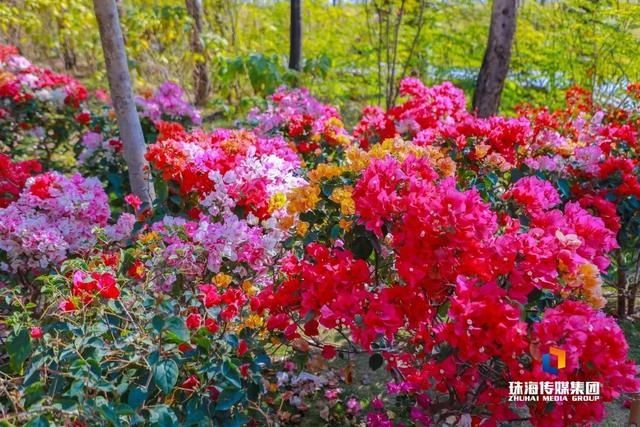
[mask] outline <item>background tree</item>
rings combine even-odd
[[[488,42],[481,68],[478,77],[473,99],[473,107],[481,118],[497,114],[502,92],[508,72],[514,35],[516,28],[516,0],[493,0]]]
[[[204,14],[202,39],[204,43],[211,86],[207,105],[220,114],[223,125],[228,125],[259,103],[259,99],[281,85],[301,84],[329,102],[338,104],[348,125],[354,124],[363,105],[378,103],[385,106],[389,86],[386,72],[393,72],[393,54],[398,28],[395,82],[399,79],[407,62],[407,75],[415,75],[430,86],[448,80],[463,88],[471,101],[488,39],[477,34],[486,34],[490,24],[492,3],[473,0],[407,0],[399,27],[395,25],[402,0],[374,0],[332,3],[324,0],[304,0],[304,15],[314,17],[304,22],[304,61],[302,73],[289,69],[289,45],[281,41],[290,31],[291,1],[240,2],[233,0],[202,0]],[[625,101],[625,87],[631,82],[640,81],[640,32],[640,2],[564,0],[541,3],[537,1],[519,2],[508,77],[500,99],[500,110],[509,113],[517,104],[528,103],[556,108],[563,106],[565,89],[575,84],[591,89],[595,100],[612,106]],[[103,88],[106,78],[92,0],[0,0],[0,41],[18,46],[22,53],[35,62],[62,72],[64,68],[65,37],[69,40],[77,61],[72,73],[91,89]],[[135,90],[149,90],[168,80],[193,86],[194,58],[190,44],[191,18],[185,7],[185,0],[122,0],[120,20],[128,39],[136,43],[125,43]],[[420,27],[420,10],[424,2],[423,24],[410,60],[411,47]],[[376,3],[382,18],[382,44],[379,43],[379,20]],[[386,60],[387,46],[391,46],[389,67]],[[60,19],[65,24],[60,29],[55,23]],[[54,22],[54,26],[42,26],[44,21]],[[384,60],[378,62],[379,52]]]
[[[368,26],[370,41],[376,54],[378,92],[377,97],[378,104],[384,105],[387,109],[393,106],[398,96],[398,81],[410,74],[415,73],[419,74],[418,69],[419,62],[417,59],[420,46],[426,45],[430,42],[420,37],[425,25],[427,6],[426,0],[372,0],[366,4]]]
[[[131,81],[117,7],[115,0],[93,0],[94,8],[99,29],[113,105],[116,113],[121,138],[123,145],[123,156],[127,164],[132,192],[140,198],[143,208],[150,208],[155,196],[150,174],[149,167],[145,157],[146,148],[142,129],[133,96]]]
[[[192,24],[190,38],[191,51],[194,56],[195,66],[193,74],[194,78],[195,104],[201,106],[206,104],[210,90],[209,73],[206,54],[203,41],[202,42],[203,20],[204,14],[202,0],[186,0],[186,8],[192,20]]]
[[[290,45],[289,64],[289,68],[294,70],[301,71],[302,69],[302,28],[301,5],[301,0],[291,0],[290,31]]]

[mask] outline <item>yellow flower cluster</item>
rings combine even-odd
[[[269,212],[273,212],[285,206],[287,199],[285,194],[281,193],[277,193],[273,195],[272,195],[269,201]]]
[[[224,273],[218,273],[214,278],[214,282],[218,287],[223,288],[227,288],[231,283],[233,279],[231,276]]]
[[[343,218],[341,218],[338,225],[339,225],[339,227],[346,231],[348,231],[351,227],[353,222],[352,221],[348,221]]]
[[[345,150],[345,153],[347,161],[347,170],[353,172],[359,172],[365,169],[369,164],[370,158],[367,152],[356,146],[353,146]]]
[[[586,263],[579,266],[578,280],[582,282],[582,287],[587,301],[594,307],[599,309],[606,305],[606,300],[603,296],[602,291],[602,281],[598,267],[590,263]]]
[[[138,237],[138,247],[136,250],[136,256],[142,256],[143,253],[149,253],[154,251],[158,248],[160,243],[162,239],[160,235],[155,231],[151,231],[149,232],[140,234]]]
[[[287,230],[294,226],[295,219],[293,215],[286,215],[280,218],[279,217],[278,223],[281,230]]]
[[[292,215],[298,213],[306,212],[313,209],[319,201],[320,189],[318,185],[311,184],[311,185],[304,186],[293,189],[287,196],[289,203],[287,207],[288,213]]]
[[[251,314],[251,315],[247,317],[244,321],[244,326],[249,328],[256,329],[260,328],[264,323],[264,319],[258,315],[256,314]]]
[[[2,71],[0,71],[0,85],[4,84],[11,81],[15,78],[13,74],[8,72]]]
[[[351,215],[355,214],[355,204],[352,196],[353,192],[353,188],[349,186],[334,188],[329,200],[331,200],[340,205],[340,209],[342,214],[347,215]]]
[[[309,172],[308,175],[309,180],[314,183],[318,183],[324,179],[330,179],[339,176],[343,173],[343,168],[335,164],[321,163],[314,169]]]
[[[379,144],[374,145],[368,152],[358,147],[352,147],[346,150],[346,155],[348,162],[348,170],[354,172],[359,172],[368,166],[372,158],[381,159],[388,155],[391,155],[402,161],[410,155],[419,158],[428,158],[435,169],[440,172],[442,176],[454,176],[456,169],[456,163],[448,156],[443,148],[435,146],[418,146],[409,141],[405,141],[400,138],[388,139]]]
[[[332,117],[325,121],[324,126],[325,127],[324,131],[325,137],[330,145],[338,145],[345,146],[349,145],[351,141],[349,137],[346,133],[338,132],[337,129],[344,129],[344,125],[342,121],[336,117]]]
[[[310,224],[309,223],[304,221],[300,221],[296,226],[296,231],[299,236],[304,236],[307,232],[309,228]]]
[[[248,280],[244,280],[242,284],[242,288],[245,293],[249,296],[253,296],[257,294],[258,290],[258,288],[254,286],[252,282]]]
[[[476,157],[480,159],[484,158],[487,154],[490,148],[490,146],[486,144],[480,143],[474,145],[474,149]]]
[[[145,244],[155,243],[161,240],[159,233],[155,231],[151,231],[140,235],[138,239],[141,243],[147,245]]]
[[[513,168],[513,165],[506,160],[501,154],[495,152],[488,155],[485,159],[485,163],[491,167],[500,170],[501,172],[505,172]]]
[[[586,301],[595,308],[601,308],[605,306],[607,300],[603,297],[602,290],[602,279],[598,267],[591,263],[587,262],[579,266],[576,276],[567,277],[567,282],[571,288],[580,288],[582,291]]]

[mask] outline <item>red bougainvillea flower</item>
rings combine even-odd
[[[59,305],[60,310],[64,313],[66,313],[73,312],[77,310],[77,308],[75,304],[72,300],[68,299],[67,300],[63,300]]]
[[[16,200],[24,187],[28,178],[42,171],[42,165],[36,160],[32,160],[13,162],[9,156],[0,153],[0,208],[7,207],[12,201]]]
[[[179,139],[185,136],[186,134],[184,127],[180,124],[175,122],[168,122],[160,120],[154,123],[159,134],[157,140],[158,141],[162,141],[170,139]]]
[[[202,318],[200,314],[196,313],[192,313],[187,316],[186,321],[186,325],[188,329],[194,330],[199,328],[202,324]]]
[[[245,340],[240,340],[238,344],[237,352],[238,356],[242,357],[248,350],[249,349],[248,344]]]
[[[140,260],[135,260],[132,264],[127,270],[127,274],[132,278],[135,279],[140,280],[144,279],[146,273],[146,269],[144,263]]]
[[[84,112],[79,113],[75,116],[75,120],[80,124],[83,125],[87,125],[90,123],[91,119],[91,113],[87,111],[82,111]]]
[[[269,330],[283,331],[288,340],[300,337],[295,324],[289,313],[291,309],[297,310],[301,318],[305,319],[305,331],[310,334],[317,334],[317,324],[330,328],[340,325],[356,328],[354,315],[362,311],[362,305],[367,301],[365,287],[370,279],[370,273],[366,262],[354,259],[353,254],[349,251],[341,249],[331,249],[316,243],[310,243],[306,249],[308,259],[300,260],[292,256],[285,258],[282,264],[282,272],[287,275],[287,279],[277,287],[268,286],[251,302],[252,308],[260,314],[269,311],[266,325]]]
[[[117,285],[116,279],[112,273],[106,272],[102,273],[96,272],[89,274],[83,271],[79,270],[73,274],[72,295],[80,297],[84,304],[88,304],[92,302],[96,294],[107,299],[116,299],[121,295]]]
[[[52,197],[52,188],[54,188],[57,181],[55,175],[51,173],[44,173],[46,174],[39,175],[33,178],[29,187],[29,192],[34,195],[42,199],[47,199]]]
[[[205,327],[209,332],[213,334],[217,332],[219,330],[219,326],[215,319],[211,318],[207,318],[205,321]]]
[[[36,339],[41,339],[43,336],[43,331],[41,327],[35,326],[30,329],[30,334],[31,338]]]
[[[114,268],[114,267],[118,266],[120,258],[120,253],[115,251],[111,252],[102,252],[100,256],[101,256],[102,261],[106,267],[110,267]]]
[[[190,375],[179,387],[185,390],[192,391],[200,387],[200,382],[197,376],[195,375]]]
[[[141,201],[139,197],[133,194],[127,194],[124,199],[127,204],[133,208],[135,212],[138,212],[141,206]]]
[[[325,359],[330,360],[334,358],[337,354],[337,350],[336,350],[335,346],[329,345],[324,345],[321,353],[322,355]]]
[[[190,344],[186,343],[181,343],[180,345],[179,343],[178,350],[182,353],[186,353],[192,350],[193,350],[193,348]]]
[[[558,205],[561,201],[560,197],[556,189],[552,186],[550,182],[541,179],[535,176],[530,177],[525,177],[519,180],[503,195],[504,199],[512,199],[516,202],[524,207],[527,212],[532,213],[548,210]]]
[[[92,273],[92,277],[96,280],[97,284],[97,288],[100,295],[101,296],[108,299],[115,299],[119,297],[120,292],[117,286],[115,277],[110,273]]]

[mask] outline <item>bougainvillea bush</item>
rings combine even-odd
[[[155,181],[157,198],[151,212],[139,215],[140,200],[133,194],[108,197],[109,178],[83,167],[84,176],[43,170],[39,162],[0,158],[14,173],[1,175],[0,241],[1,301],[0,414],[8,424],[134,425],[367,425],[371,426],[492,425],[518,420],[541,426],[589,425],[605,418],[605,403],[640,390],[640,379],[621,328],[611,313],[626,316],[635,297],[623,274],[638,252],[638,117],[636,104],[623,110],[592,103],[589,94],[577,87],[568,92],[566,109],[555,111],[525,105],[512,117],[479,118],[467,110],[463,91],[448,83],[429,88],[411,77],[400,84],[401,102],[388,111],[369,106],[352,132],[343,127],[338,109],[322,103],[302,89],[279,89],[261,110],[252,111],[241,129],[189,129],[199,118],[171,84],[139,102],[155,129],[146,153]],[[599,400],[586,402],[509,402],[510,383],[600,382]],[[123,164],[97,120],[83,145],[93,151],[81,160],[107,155],[116,164]],[[551,374],[542,368],[542,359],[552,346],[566,351],[566,366]],[[92,112],[93,119],[109,112]]]
[[[19,54],[13,46],[0,45],[0,153],[23,157],[34,156],[47,165],[52,164],[66,164],[65,157],[69,148],[66,141],[82,129],[90,115],[85,108],[85,102],[88,97],[88,91],[80,82],[67,75],[56,73],[49,69],[36,66]]]

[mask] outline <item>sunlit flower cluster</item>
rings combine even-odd
[[[297,151],[303,154],[310,153],[316,155],[321,154],[321,149],[325,150],[348,146],[351,142],[351,137],[345,129],[336,108],[322,103],[310,95],[309,91],[305,88],[295,89],[289,89],[282,87],[267,99],[268,104],[266,110],[253,109],[246,118],[251,124],[255,124],[255,132],[262,136],[269,136],[281,134],[294,144]]]
[[[8,263],[2,265],[2,269],[16,272],[45,271],[49,267],[59,264],[71,254],[79,254],[92,248],[97,243],[93,228],[106,226],[110,213],[107,197],[100,182],[92,178],[84,178],[78,174],[67,177],[56,172],[49,172],[28,179],[18,199],[5,208],[0,209],[0,215],[3,219],[0,223],[0,251],[6,252]]]

